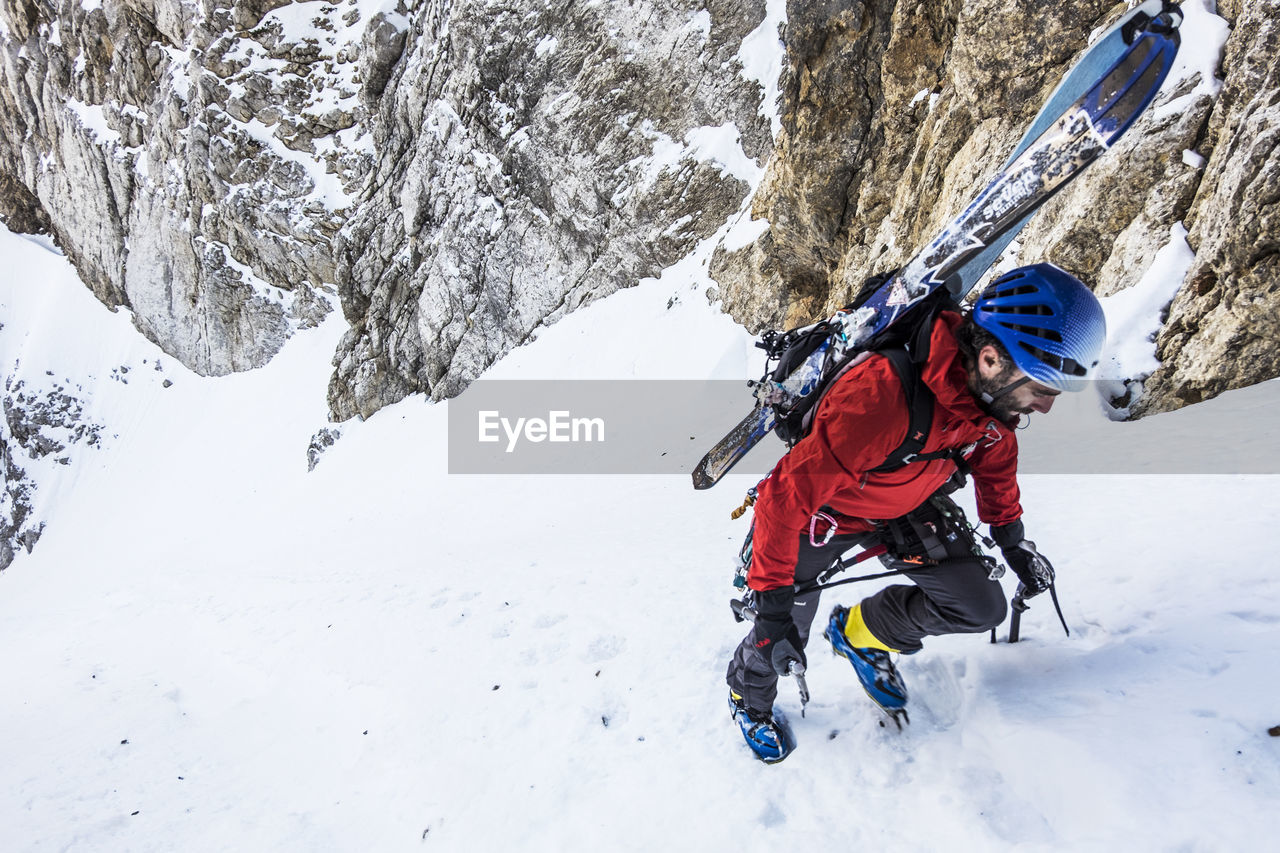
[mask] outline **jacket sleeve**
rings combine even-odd
[[[759,592],[792,584],[799,551],[800,536],[812,517],[839,490],[862,485],[867,471],[879,465],[904,439],[908,425],[905,397],[899,381],[884,357],[871,358],[837,382],[820,404],[811,433],[779,461],[768,478],[761,484],[755,510],[751,565],[748,571],[748,585]]]
[[[1016,433],[1001,423],[993,434],[1000,436],[996,439],[984,438],[969,460],[974,480],[977,509],[980,520],[985,523],[998,526],[1018,520],[1022,514],[1017,476],[1018,449]]]

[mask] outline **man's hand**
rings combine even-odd
[[[789,616],[786,620],[773,621],[757,618],[755,625],[755,644],[764,656],[769,660],[775,672],[780,676],[790,675],[789,667],[793,661],[798,662],[802,668],[807,666],[806,658],[801,648],[798,630]]]
[[[1032,597],[1048,590],[1054,581],[1055,574],[1051,563],[1037,551],[1033,542],[1024,539],[1011,548],[1002,550],[1005,559],[1024,586],[1023,599]]]
[[[1026,539],[1023,523],[1019,520],[1007,525],[992,528],[993,537],[999,546],[1007,563],[1017,576],[1025,589],[1022,597],[1029,598],[1048,590],[1054,581],[1055,574],[1051,563],[1038,552],[1034,543]]]
[[[798,631],[791,616],[791,608],[794,601],[794,590],[790,587],[755,593],[757,613],[754,625],[754,642],[756,647],[771,664],[778,676],[788,675],[791,662],[796,661],[803,667],[807,667],[807,661],[802,648]]]

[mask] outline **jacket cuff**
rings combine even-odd
[[[793,586],[786,586],[764,591],[756,591],[755,600],[758,615],[770,619],[778,619],[789,618],[792,607],[794,603],[795,594]]]
[[[992,537],[1002,550],[1012,547],[1025,538],[1025,531],[1023,523],[1020,519],[1008,524],[991,527]]]

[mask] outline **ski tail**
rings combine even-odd
[[[702,490],[711,488],[774,427],[774,416],[771,407],[758,403],[750,413],[736,426],[710,451],[706,454],[692,473],[693,489]]]
[[[1178,28],[1183,16],[1176,5],[1164,0],[1149,0],[1127,13],[1108,29],[1086,52],[1045,102],[1037,116],[1000,169],[1005,171],[1078,100],[1091,90],[1098,80],[1106,79],[1119,65],[1134,41],[1140,38],[1160,41],[1157,55],[1163,62],[1159,83],[1149,89],[1150,97],[1112,137],[1111,143],[1131,125],[1155,96],[1171,67],[1180,43]],[[1034,214],[1033,209],[1003,235],[991,241],[979,255],[962,266],[958,272],[960,289],[967,293],[997,260]]]
[[[1181,22],[1182,16],[1176,5],[1166,0],[1148,0],[1126,13],[1090,46],[1050,95],[1014,150],[1002,165],[1000,170],[1005,170],[1074,103],[1078,100],[1113,69],[1136,39],[1139,33],[1153,27],[1162,28],[1155,20],[1162,15],[1177,15],[1173,30]]]
[[[899,286],[907,292],[924,294],[945,283],[958,300],[970,291],[1039,208],[1107,150],[1128,130],[1155,98],[1173,64],[1180,42],[1177,27],[1182,17],[1175,9],[1145,21],[1146,29],[1134,31],[1131,44],[1071,106],[1030,143],[1019,146],[1021,151],[959,217],[920,255],[903,269],[905,280]]]

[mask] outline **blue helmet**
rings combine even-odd
[[[1105,318],[1098,299],[1081,281],[1053,264],[1041,263],[1016,269],[999,277],[981,293],[973,309],[974,322],[997,338],[1009,353],[1017,367],[1039,383],[1061,390],[1078,390],[1080,385],[1071,381],[1086,378],[1097,365],[1106,336]]]

